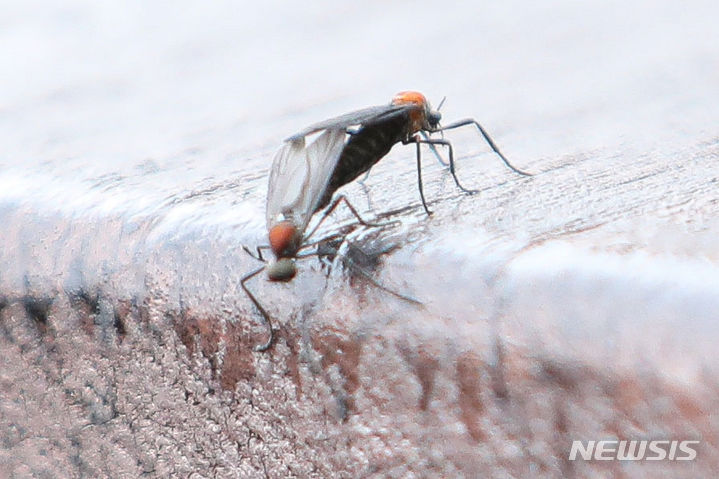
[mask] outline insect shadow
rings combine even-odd
[[[351,283],[356,277],[368,282],[377,288],[395,297],[417,305],[423,305],[422,302],[411,296],[400,293],[384,285],[375,278],[375,272],[381,266],[383,257],[398,249],[400,245],[396,243],[386,244],[377,238],[358,241],[351,241],[346,238],[336,237],[331,237],[318,243],[316,247],[316,255],[323,269],[325,269],[328,277],[335,266],[341,266],[343,270],[349,274]]]
[[[269,265],[261,251],[268,247],[259,246],[254,254],[247,246],[242,246],[246,253],[264,264],[246,275],[241,279],[241,286],[252,302],[261,314],[266,324],[268,332],[268,337],[265,343],[255,346],[255,351],[266,351],[273,343],[274,332],[270,315],[246,284],[251,279],[267,269],[270,281],[288,281],[296,275],[296,267],[294,260],[317,257],[328,278],[334,266],[339,265],[353,277],[360,277],[381,290],[395,297],[416,305],[422,305],[421,301],[410,296],[398,292],[386,286],[374,278],[374,272],[381,263],[381,257],[397,249],[399,245],[394,245],[382,247],[363,248],[363,244],[354,241],[350,241],[346,238],[355,230],[358,223],[347,226],[340,231],[315,241],[308,241],[304,242],[292,259],[283,259]],[[393,222],[389,222],[376,227],[390,226]],[[364,225],[375,225],[365,222]]]

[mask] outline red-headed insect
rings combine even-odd
[[[457,186],[464,192],[475,193],[461,185],[456,175],[452,143],[445,139],[430,138],[429,134],[445,131],[467,125],[475,125],[493,150],[510,169],[522,175],[530,175],[511,165],[479,123],[472,119],[461,120],[446,126],[440,126],[441,114],[431,108],[425,97],[420,92],[406,91],[396,95],[388,105],[369,107],[312,125],[287,139],[274,158],[269,181],[266,213],[270,247],[275,257],[275,263],[261,267],[242,278],[241,285],[268,324],[270,334],[266,343],[255,348],[261,351],[270,347],[273,334],[269,315],[247,288],[245,282],[266,268],[270,281],[289,281],[297,274],[293,259],[313,254],[300,255],[300,250],[315,244],[306,242],[329,214],[344,201],[362,225],[378,226],[364,222],[344,196],[339,196],[330,204],[333,195],[341,187],[366,172],[390,151],[395,144],[416,144],[418,184],[422,204],[427,214],[431,214],[425,201],[421,175],[421,144],[427,144],[431,147],[443,146],[448,148],[450,171]],[[307,235],[305,232],[312,216],[323,208],[327,208],[315,227]],[[308,144],[307,137],[318,134],[316,139]],[[257,258],[262,259],[260,247]]]

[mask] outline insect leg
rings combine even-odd
[[[364,226],[373,227],[383,227],[393,223],[392,222],[386,223],[372,223],[365,221],[347,199],[344,195],[339,195],[325,211],[318,222],[308,235],[305,236],[305,239],[311,237],[317,230],[322,223],[342,201],[345,203],[355,217],[357,218],[358,222]]]
[[[433,153],[441,165],[446,167],[448,165],[442,158],[437,149],[435,145],[431,144],[430,143],[430,148]],[[420,131],[420,133],[424,140],[430,140],[428,133],[424,131]]]
[[[477,192],[477,190],[471,190],[464,187],[460,183],[456,174],[453,150],[452,144],[448,140],[442,139],[434,139],[422,140],[415,136],[412,141],[416,142],[418,145],[418,149],[420,143],[428,144],[441,145],[446,146],[449,151],[449,163],[450,171],[453,177],[458,188],[467,193],[473,194]]]
[[[241,286],[256,308],[258,309],[266,324],[268,329],[269,337],[265,343],[255,346],[254,350],[259,352],[266,351],[272,344],[274,337],[271,320],[269,315],[256,298],[247,287],[245,283],[265,269],[265,265],[245,275],[240,282]]]
[[[315,241],[304,243],[300,249],[300,250],[304,250],[311,247],[316,246],[328,241],[336,239],[340,239],[344,240],[347,235],[343,233],[337,233]],[[307,256],[313,256],[317,253],[299,253],[294,257],[298,259],[304,258]]]
[[[421,171],[421,155],[420,140],[416,137],[411,137],[416,143],[416,159],[417,165],[418,183],[418,187],[420,194],[422,204],[428,216],[433,213],[428,209],[425,199],[423,191],[423,187]]]
[[[377,227],[381,228],[395,223],[396,222],[374,223],[368,222],[362,218],[358,212],[355,208],[344,195],[340,195],[335,202],[338,204],[343,201],[345,204],[356,218],[360,224],[364,226],[371,227]]]
[[[443,131],[469,125],[475,125],[494,152],[501,158],[507,167],[519,174],[525,176],[533,176],[531,174],[514,167],[504,155],[500,151],[485,129],[474,119],[464,119],[439,128],[432,131],[434,132]]]
[[[262,251],[263,250],[268,250],[272,248],[268,245],[260,245],[256,247],[256,252],[257,252],[256,256],[246,245],[243,245],[242,248],[248,255],[257,260],[266,263],[266,261],[263,256]]]
[[[369,178],[371,170],[371,167],[366,173],[362,179],[358,180],[359,183],[364,184],[364,180],[365,181]]]

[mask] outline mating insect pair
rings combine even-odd
[[[396,143],[415,144],[420,198],[427,215],[431,214],[424,197],[421,172],[421,144],[427,144],[433,149],[439,146],[448,148],[449,169],[458,188],[467,193],[476,192],[464,188],[457,178],[452,144],[444,138],[430,138],[431,134],[469,125],[476,127],[493,150],[509,168],[521,175],[530,175],[511,165],[481,125],[473,119],[462,120],[445,126],[440,126],[441,114],[432,108],[424,96],[419,92],[408,91],[397,94],[389,104],[366,108],[314,124],[287,139],[274,158],[269,180],[266,215],[270,247],[276,259],[272,264],[258,268],[242,278],[241,285],[268,325],[269,337],[265,343],[256,347],[258,351],[266,350],[272,344],[273,332],[269,315],[246,286],[247,281],[267,268],[270,281],[289,281],[297,274],[294,259],[313,254],[300,254],[300,250],[318,244],[307,242],[330,213],[343,201],[361,224],[368,226],[380,226],[364,221],[344,196],[339,196],[330,204],[334,193],[341,187],[366,172],[390,151]],[[326,209],[309,235],[305,232],[312,216],[322,209]],[[316,139],[307,145],[306,138],[317,133]],[[263,258],[258,246],[258,260]]]

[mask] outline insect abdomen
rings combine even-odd
[[[356,133],[351,135],[343,150],[331,177],[328,186],[322,199],[316,210],[320,210],[328,204],[334,192],[344,185],[351,182],[367,171],[390,151],[395,144],[405,139],[407,132],[408,119],[405,114],[389,120],[363,127]]]

